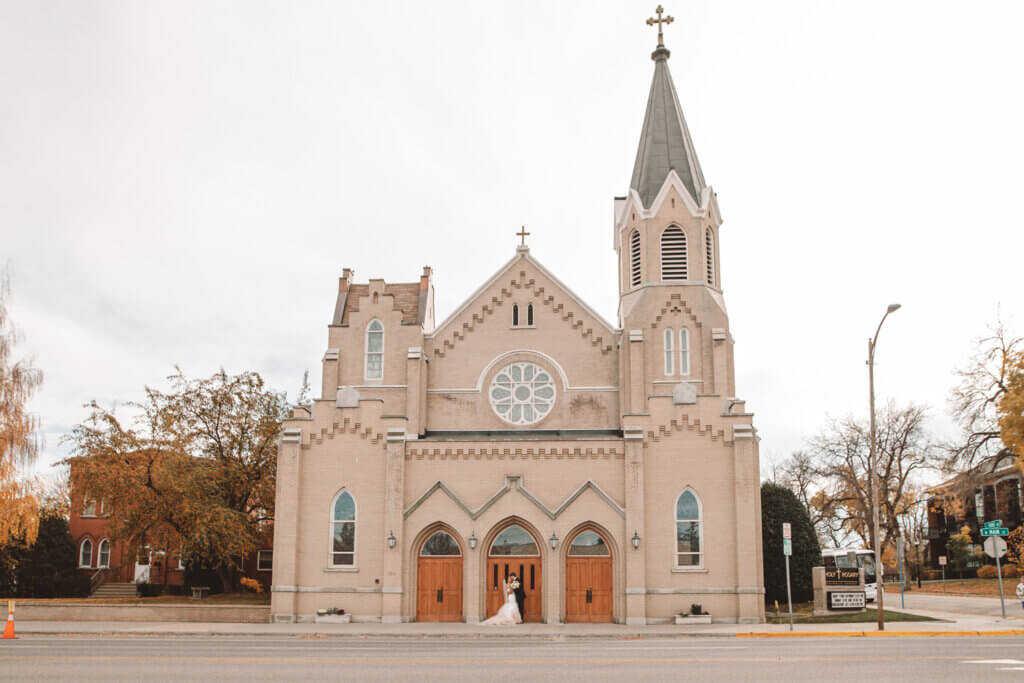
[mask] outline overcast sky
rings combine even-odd
[[[424,264],[434,267],[438,321],[443,319],[513,254],[519,225],[527,225],[532,254],[608,319],[616,320],[616,268],[612,242],[612,197],[627,192],[653,67],[654,30],[643,24],[657,3],[541,2],[113,2],[0,1],[0,261],[8,264],[13,286],[12,313],[47,381],[34,404],[45,424],[45,465],[64,454],[59,437],[87,414],[81,405],[93,398],[107,404],[138,398],[145,384],[160,386],[176,364],[192,376],[253,369],[293,397],[307,368],[316,387],[340,270],[353,266],[357,280],[415,281]],[[671,70],[701,163],[722,207],[721,274],[736,344],[737,392],[756,414],[765,471],[819,429],[827,416],[867,411],[866,343],[889,302],[904,304],[881,333],[876,378],[879,398],[932,405],[936,434],[949,436],[946,400],[953,374],[1000,311],[1012,330],[1021,330],[1022,209],[1024,2],[735,2],[690,0],[666,6],[676,22],[665,29]]]

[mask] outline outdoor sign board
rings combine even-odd
[[[992,520],[983,524],[984,528],[997,528],[1002,526],[1002,520]]]
[[[1007,547],[1006,543],[1002,538],[996,537],[985,539],[984,546],[984,551],[989,557],[996,558],[1002,557],[1006,552]]]
[[[825,581],[826,585],[848,586],[856,586],[860,585],[860,572],[858,568],[825,567]]]
[[[942,566],[946,566],[947,564],[947,556],[939,556],[938,561],[939,565]]]
[[[1008,536],[1008,530],[1004,527],[997,528],[981,528],[981,536],[986,537],[991,536],[995,537],[1002,536]]]
[[[792,543],[791,539],[783,539],[783,551],[785,556],[792,556]]]
[[[855,609],[861,609],[865,608],[865,593],[861,591],[856,592],[850,591],[830,591],[828,594],[828,609],[832,610]]]
[[[792,535],[791,534],[791,523],[783,523],[782,528],[783,526],[783,539],[791,539]]]

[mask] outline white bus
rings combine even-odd
[[[823,565],[827,568],[860,568],[864,569],[865,585],[865,600],[870,603],[877,599],[878,581],[874,551],[869,549],[823,549],[822,554]]]

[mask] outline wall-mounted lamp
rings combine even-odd
[[[469,538],[468,541],[471,550],[476,548],[478,541],[474,531]]]
[[[559,540],[554,531],[549,540],[550,545],[553,550],[557,548]]]
[[[394,537],[393,532],[389,532],[389,535],[386,540],[389,549],[393,549],[396,545],[397,541],[396,537]]]
[[[637,531],[635,529],[632,539],[631,538],[634,549],[638,549],[640,545],[641,539],[639,536]]]

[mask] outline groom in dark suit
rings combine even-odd
[[[510,580],[519,584],[514,589],[514,593],[522,622],[520,623],[525,623],[525,616],[524,605],[526,597],[525,591],[516,574],[512,573],[510,576]]]

